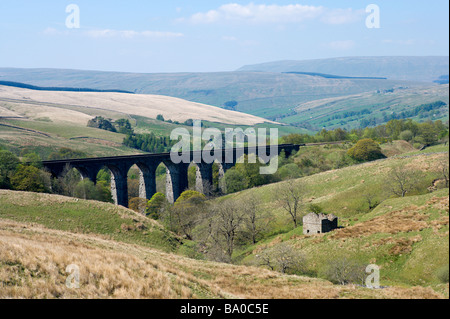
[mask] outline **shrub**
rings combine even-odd
[[[158,192],[153,195],[151,199],[147,202],[146,209],[146,215],[154,219],[159,219],[161,210],[166,202],[166,198],[164,194]]]
[[[134,197],[130,199],[129,204],[129,208],[140,214],[144,215],[146,210],[147,200],[143,198],[135,197]]]
[[[363,284],[366,277],[365,270],[366,266],[359,262],[354,260],[349,259],[346,257],[340,257],[342,258],[335,259],[330,262],[324,274],[326,279],[336,284],[344,285],[349,284]]]
[[[444,283],[449,283],[449,265],[445,265],[437,270],[436,275],[440,282],[446,284]]]
[[[358,141],[356,145],[349,150],[347,154],[354,159],[360,161],[371,161],[383,158],[385,158],[381,151],[381,148],[378,143],[377,143],[371,139],[363,139]]]
[[[29,166],[20,164],[17,169],[17,170],[11,178],[11,184],[14,189],[22,191],[37,192],[45,192],[46,190],[45,184],[42,172],[37,168],[33,166]]]
[[[18,158],[12,153],[8,151],[4,150],[0,150],[0,188],[9,188],[11,187],[10,182],[10,178],[14,173],[20,162]]]

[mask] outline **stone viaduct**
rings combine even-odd
[[[50,171],[54,178],[62,175],[66,167],[72,167],[79,171],[83,179],[89,179],[95,183],[99,170],[105,167],[111,171],[111,194],[116,205],[128,207],[128,192],[127,177],[129,169],[135,164],[140,171],[139,197],[149,199],[156,193],[156,169],[162,162],[166,168],[166,196],[169,202],[173,203],[188,186],[188,169],[191,163],[195,164],[197,169],[196,180],[196,190],[205,193],[205,188],[212,184],[212,166],[210,158],[219,164],[219,177],[223,176],[227,170],[235,165],[239,157],[244,154],[255,154],[266,162],[283,151],[289,156],[293,151],[298,151],[302,145],[285,144],[273,146],[277,152],[272,151],[270,146],[251,148],[247,147],[241,148],[235,148],[207,151],[192,151],[178,154],[186,154],[189,158],[179,163],[174,163],[171,158],[171,153],[149,154],[124,156],[45,161],[43,163],[44,167]],[[205,155],[209,156],[208,164],[204,161]]]

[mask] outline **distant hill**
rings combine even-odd
[[[0,85],[27,89],[41,91],[54,91],[77,92],[102,92],[109,93],[107,92],[122,93],[128,93],[132,94],[132,92],[120,90],[103,90],[84,88],[61,87],[41,87],[27,84],[18,82],[2,81],[0,81]]]
[[[45,87],[60,87],[89,88],[99,90],[119,89],[139,94],[151,94],[175,97],[190,101],[211,105],[224,108],[228,105],[233,105],[234,110],[266,118],[278,118],[290,113],[297,105],[318,99],[331,98],[381,90],[387,90],[397,87],[419,87],[425,84],[421,82],[399,81],[376,79],[362,79],[336,78],[348,75],[341,72],[318,72],[324,74],[334,74],[334,78],[328,78],[323,76],[308,74],[293,74],[266,72],[231,72],[146,74],[52,69],[22,69],[0,68],[0,81],[9,81],[26,83],[31,85]],[[352,75],[358,77],[370,77],[370,74]]]
[[[245,66],[239,69],[239,71],[281,72],[313,72],[345,76],[368,77],[385,77],[391,80],[401,80],[431,82],[438,80],[442,76],[449,75],[449,56],[423,57],[398,57],[349,57],[296,61],[278,61]]]
[[[349,129],[369,126],[373,126],[385,123],[393,119],[402,119],[411,118],[417,121],[422,122],[430,119],[447,121],[449,117],[449,88],[448,84],[444,84],[420,88],[397,88],[390,90],[365,93],[341,97],[321,99],[300,104],[294,109],[295,111],[286,115],[285,117],[276,119],[279,121],[311,129],[316,128],[316,130],[321,128],[334,129],[339,127]]]

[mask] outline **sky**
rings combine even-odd
[[[150,73],[175,72],[209,72],[232,71],[244,65],[283,60],[300,60],[355,56],[449,56],[449,0],[418,1],[414,0],[325,0],[221,1],[175,0],[169,1],[69,0],[0,0],[0,67],[33,68],[55,68]],[[372,3],[380,10],[378,16],[375,11],[365,9]]]

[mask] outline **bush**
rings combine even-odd
[[[246,189],[248,186],[247,182],[244,175],[239,171],[234,168],[232,168],[226,172],[224,176],[226,192],[229,193],[233,193]]]
[[[4,150],[0,150],[0,188],[7,188],[5,189],[11,188],[10,179],[11,176],[13,175],[17,168],[20,162],[18,158],[12,153],[8,151]]]
[[[84,179],[77,184],[74,190],[74,197],[75,197],[87,200],[96,200],[106,202],[113,202],[112,199],[110,190],[108,185],[104,181],[100,181],[95,184],[91,180]]]
[[[408,142],[412,141],[413,137],[414,139],[414,134],[410,130],[406,130],[402,132],[401,132],[399,136],[399,137],[400,140],[404,140]]]
[[[325,278],[335,284],[345,285],[350,284],[360,284],[364,285],[364,283],[366,276],[365,270],[366,266],[359,262],[354,260],[351,260],[345,257],[332,260],[325,271]]]
[[[449,283],[449,265],[446,265],[437,270],[436,275],[440,282],[446,284],[444,283]]]
[[[151,199],[147,202],[146,209],[146,215],[154,219],[159,219],[161,210],[166,202],[166,196],[163,194],[158,192],[153,195]]]
[[[371,161],[383,158],[387,158],[381,153],[381,148],[378,143],[371,139],[363,139],[358,141],[356,145],[349,150],[347,154],[352,158],[359,161]]]
[[[146,210],[147,200],[143,198],[135,197],[134,197],[130,199],[129,204],[129,208],[140,214],[144,215]]]
[[[33,166],[29,166],[20,164],[17,169],[17,170],[11,178],[11,183],[12,187],[16,190],[34,192],[43,192],[47,191],[45,184],[43,173],[37,168]]]

